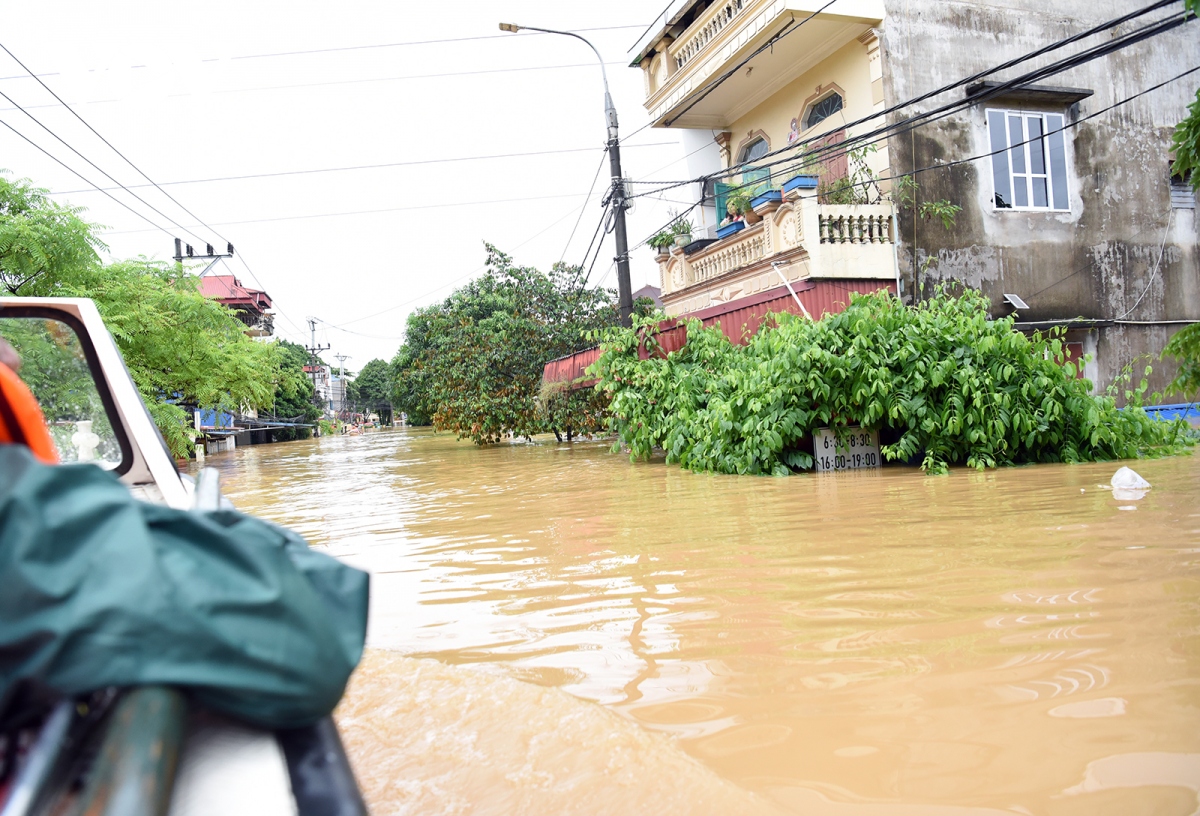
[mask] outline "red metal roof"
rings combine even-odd
[[[686,343],[686,327],[678,323],[687,318],[699,318],[705,326],[719,326],[725,335],[738,344],[744,343],[755,333],[770,314],[785,312],[801,314],[801,309],[785,285],[725,304],[719,304],[660,323],[657,339],[665,352],[677,351]],[[853,293],[866,293],[883,290],[895,293],[895,282],[876,280],[847,280],[802,281],[792,284],[797,296],[814,319],[844,311]],[[546,363],[542,379],[546,382],[569,382],[581,388],[594,384],[595,379],[586,379],[585,369],[599,358],[600,348],[592,348]]]
[[[271,298],[265,291],[246,287],[234,275],[206,275],[199,278],[199,291],[203,296],[215,299],[227,306],[249,309],[260,313],[272,308]]]

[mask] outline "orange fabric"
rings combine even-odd
[[[57,451],[46,425],[45,420],[35,397],[14,371],[0,362],[0,443],[19,443],[27,445],[38,459],[49,464],[59,463]]]

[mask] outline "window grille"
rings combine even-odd
[[[837,93],[833,93],[811,106],[804,121],[805,130],[811,128],[843,109],[843,97]]]

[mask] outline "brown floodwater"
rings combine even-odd
[[[929,477],[911,468],[779,478],[696,475],[659,462],[633,464],[602,442],[512,444],[482,449],[419,429],[251,447],[207,459],[223,473],[223,489],[239,508],[294,528],[315,545],[373,573],[369,650],[337,715],[364,791],[375,814],[460,813],[774,813],[854,816],[1025,814],[1190,814],[1200,812],[1200,456],[1129,463],[1154,486],[1143,499],[1119,499],[1104,488],[1118,464],[1027,467]]]

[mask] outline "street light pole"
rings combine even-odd
[[[619,312],[622,325],[631,326],[632,302],[625,211],[627,206],[625,185],[620,160],[620,149],[617,114],[609,90],[604,62],[599,52],[592,43],[580,35],[570,32],[504,23],[499,23],[500,30],[513,33],[523,30],[568,36],[582,41],[592,49],[600,63],[604,87],[605,112],[608,138],[607,143],[612,181],[611,200],[613,207],[619,306]]]

